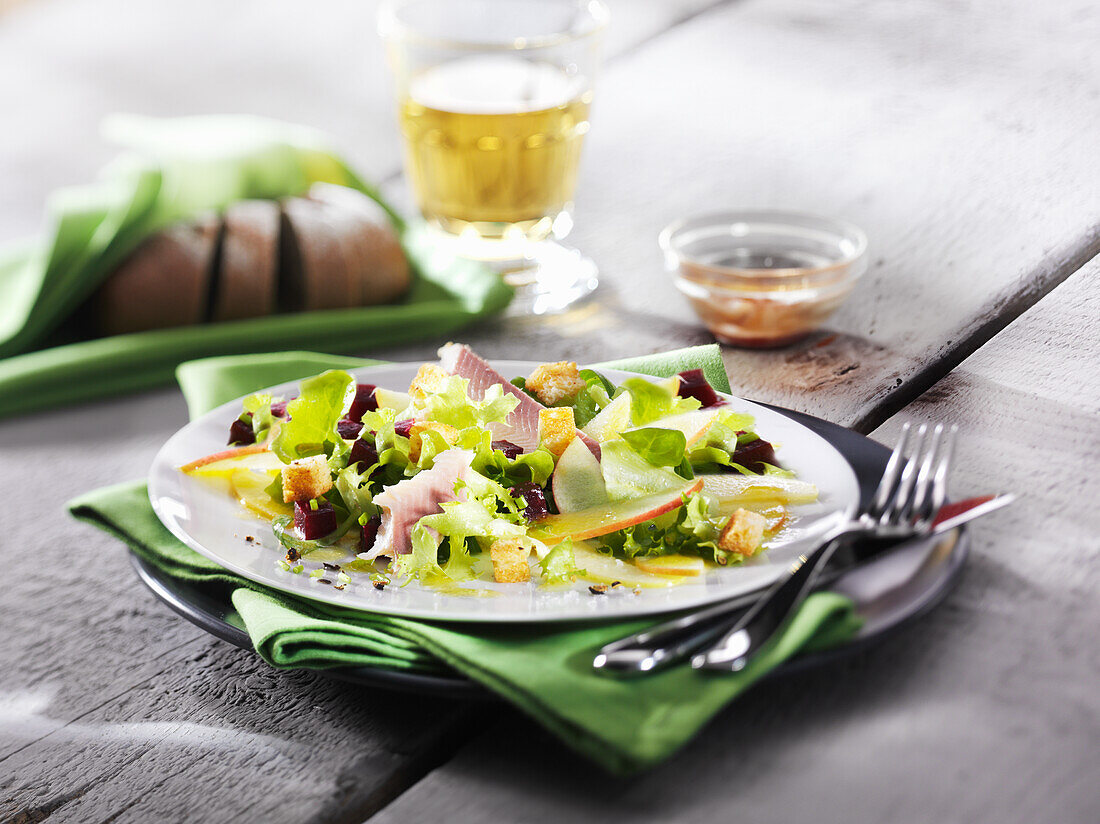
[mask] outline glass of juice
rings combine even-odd
[[[561,311],[597,286],[597,269],[590,259],[561,243],[572,227],[572,207],[582,143],[587,131],[601,36],[609,15],[601,0],[395,0],[382,6],[379,25],[395,75],[407,174],[421,212],[443,242],[453,245],[456,254],[488,262],[518,289],[512,311],[538,314]]]

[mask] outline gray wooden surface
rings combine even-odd
[[[91,487],[141,476],[159,444],[185,420],[184,404],[172,389],[0,423],[1,547],[10,560],[0,607],[0,821],[424,821],[892,821],[1100,821],[1097,574],[1100,435],[1100,263],[1088,261],[1100,250],[1100,16],[1091,2],[871,3],[844,1],[613,2],[614,26],[582,172],[574,240],[600,263],[604,285],[592,305],[558,318],[495,320],[463,336],[491,356],[601,359],[708,341],[661,271],[653,238],[663,224],[681,213],[738,204],[795,206],[844,215],[868,228],[873,264],[858,291],[821,336],[773,354],[724,350],[732,382],[743,394],[809,411],[890,442],[903,419],[946,420],[962,428],[956,494],[1013,489],[1024,496],[1017,508],[976,527],[973,563],[948,603],[895,641],[844,664],[754,691],[719,716],[697,741],[666,765],[631,781],[608,780],[509,709],[434,699],[431,714],[419,711],[426,699],[349,686],[306,673],[283,674],[179,621],[134,582],[120,544],[63,516],[64,501]],[[106,112],[250,111],[314,124],[331,132],[359,167],[404,197],[388,87],[369,3],[143,3],[25,0],[0,9],[0,240],[33,232],[49,189],[86,179],[111,152],[94,135]],[[402,360],[428,356],[438,341],[379,353]]]

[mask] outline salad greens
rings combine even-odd
[[[240,422],[251,425],[258,444],[274,433],[268,447],[285,467],[257,486],[270,500],[265,511],[285,511],[284,489],[296,489],[286,475],[291,463],[323,455],[316,492],[294,504],[294,513],[273,518],[274,533],[288,551],[286,569],[293,571],[313,552],[357,542],[362,564],[370,563],[370,548],[382,533],[387,541],[404,541],[405,550],[392,551],[391,571],[431,584],[470,580],[495,569],[497,546],[508,546],[523,558],[534,552],[541,581],[564,584],[586,575],[577,565],[572,539],[549,546],[532,537],[530,516],[583,525],[570,533],[539,530],[541,536],[570,534],[599,551],[625,560],[662,555],[696,556],[718,565],[735,564],[756,549],[730,545],[723,534],[732,513],[729,501],[708,497],[701,481],[686,484],[701,475],[732,472],[763,477],[794,474],[758,457],[775,454],[755,431],[753,417],[721,405],[704,409],[696,397],[679,397],[678,378],[655,382],[632,376],[617,386],[593,369],[574,370],[565,385],[577,390],[552,405],[571,408],[593,460],[575,439],[573,458],[558,465],[560,456],[528,435],[523,449],[507,439],[525,434],[515,421],[537,419],[542,406],[521,377],[512,382],[525,393],[518,396],[496,381],[478,397],[471,397],[467,376],[451,375],[404,393],[387,393],[387,406],[367,410],[354,422],[346,417],[354,399],[357,416],[369,391],[345,371],[332,370],[302,381],[299,395],[274,413],[272,396],[259,393],[244,399]],[[397,492],[422,473],[452,464],[459,454],[462,466],[425,513],[405,523],[390,510],[402,504]],[[304,539],[303,526],[322,506],[337,528],[327,521],[321,538]],[[667,505],[640,514],[629,508],[634,502],[668,493]],[[755,444],[749,464],[763,470],[754,474],[738,458]],[[581,509],[558,512],[555,501]]]

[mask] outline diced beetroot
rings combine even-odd
[[[353,421],[360,421],[364,413],[368,411],[373,411],[378,409],[378,404],[374,394],[376,386],[372,384],[357,384],[356,393],[347,415],[348,418]]]
[[[410,436],[411,429],[415,422],[416,421],[410,419],[410,420],[395,421],[394,428],[396,434],[406,438]]]
[[[719,405],[724,403],[707,381],[701,369],[685,370],[679,373],[680,383],[678,394],[682,398],[693,397],[699,400],[703,408]]]
[[[549,515],[549,510],[543,489],[536,482],[526,482],[513,487],[509,490],[513,496],[524,500],[526,505],[523,511],[524,516],[533,522]]]
[[[275,417],[280,418],[286,417],[287,401],[281,401],[273,402],[270,407],[272,415]]]
[[[295,526],[306,540],[314,540],[325,536],[337,529],[337,517],[332,504],[326,501],[319,501],[317,509],[311,509],[310,502],[294,502],[294,520]]]
[[[230,445],[247,445],[255,443],[255,434],[252,427],[251,418],[251,414],[246,413],[247,421],[238,418],[231,424],[228,443]]]
[[[373,440],[360,439],[355,441],[351,449],[348,460],[348,466],[353,466],[358,463],[361,471],[375,464],[378,460],[378,454]],[[374,433],[369,433],[373,436]]]
[[[491,442],[492,449],[502,451],[508,459],[513,460],[524,452],[522,448],[506,440],[496,440]]]
[[[337,431],[341,438],[348,440],[354,439],[358,437],[363,427],[361,422],[354,420],[343,419],[337,422]]]
[[[375,516],[368,520],[367,523],[361,526],[359,545],[359,552],[366,552],[373,548],[381,522],[381,517]]]
[[[762,473],[765,469],[764,464],[778,465],[773,445],[760,437],[753,441],[739,446],[731,455],[731,460],[755,473]]]

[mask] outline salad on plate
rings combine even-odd
[[[709,385],[700,369],[665,379],[629,377],[617,386],[597,371],[569,362],[543,363],[528,375],[507,379],[465,345],[452,343],[441,348],[439,362],[422,365],[406,391],[360,383],[347,371],[333,370],[303,380],[296,398],[250,395],[229,427],[229,448],[179,467],[187,475],[225,488],[251,516],[268,521],[280,547],[274,562],[287,574],[308,576],[339,590],[362,574],[378,589],[414,581],[449,594],[466,595],[499,585],[586,588],[594,595],[676,585],[701,576],[709,569],[741,564],[767,548],[793,521],[792,507],[817,500],[817,488],[780,466],[774,445],[755,431],[753,416],[739,411]]]

